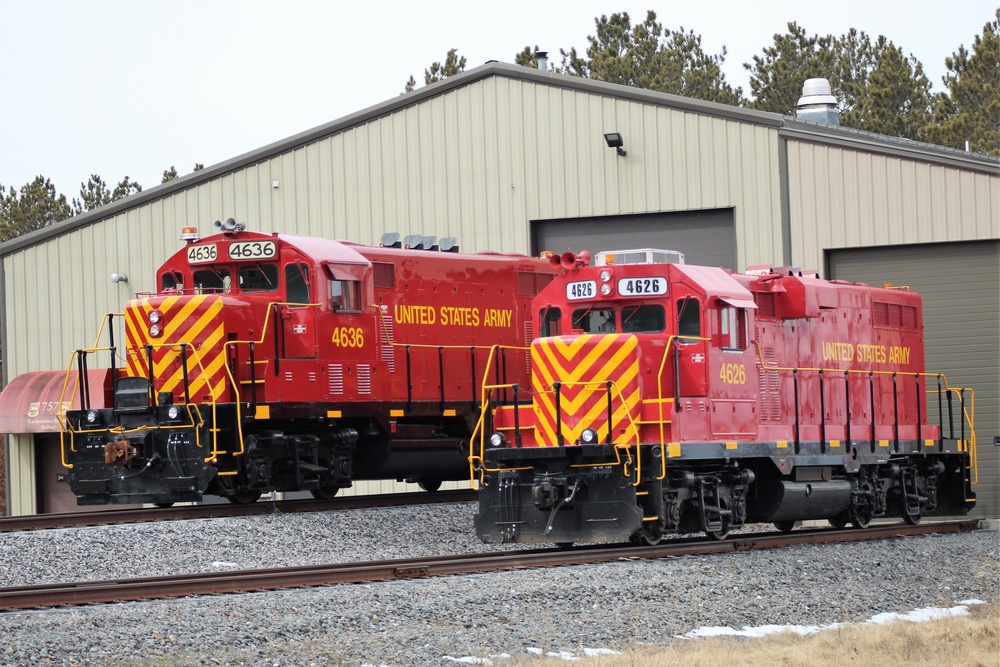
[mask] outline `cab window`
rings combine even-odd
[[[579,309],[573,312],[572,321],[572,329],[592,334],[611,333],[615,331],[615,322],[614,311],[610,309]]]
[[[690,339],[701,337],[700,314],[700,305],[698,299],[692,298],[685,298],[677,301],[677,311],[678,335],[682,337],[680,343],[694,343],[698,341]]]
[[[183,291],[183,276],[178,272],[173,271],[166,273],[162,276],[161,289],[165,291],[168,290],[172,290]]]
[[[299,304],[306,304],[310,303],[309,287],[309,275],[308,266],[303,263],[299,262],[286,265],[285,270],[286,298],[288,303]]]
[[[558,308],[550,307],[543,309],[539,316],[539,320],[541,323],[540,337],[546,337],[559,336],[561,333],[561,327],[560,323],[561,317],[561,310]]]
[[[720,324],[719,328],[722,348],[729,350],[743,350],[747,348],[746,331],[746,316],[744,308],[726,307],[719,310]]]
[[[360,281],[329,279],[329,301],[331,310],[342,312],[361,312],[362,293]]]
[[[661,304],[650,304],[648,305],[628,306],[621,309],[621,331],[627,333],[655,333],[664,331],[666,327],[666,319],[665,310]]]
[[[239,288],[244,292],[271,291],[276,291],[278,287],[278,269],[276,265],[270,264],[255,264],[249,265],[241,266],[238,271]]]
[[[231,275],[228,269],[207,269],[194,272],[193,287],[195,294],[211,294],[215,293],[228,292],[231,287]]]

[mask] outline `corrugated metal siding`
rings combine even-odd
[[[628,100],[496,76],[462,87],[228,174],[4,257],[8,321],[8,378],[28,370],[64,368],[69,350],[93,341],[101,313],[118,310],[130,292],[154,290],[152,270],[180,246],[178,232],[183,225],[197,225],[206,236],[214,220],[235,215],[256,230],[318,235],[376,244],[385,231],[457,236],[464,250],[529,251],[529,220],[727,207],[735,208],[738,255],[744,263],[781,262],[777,134],[775,129]],[[604,132],[622,132],[628,157],[622,158],[604,144]],[[128,274],[128,285],[111,285],[107,277],[113,272]],[[53,308],[37,308],[41,294],[53,298]]]
[[[978,438],[979,478],[976,516],[1000,518],[1000,449],[992,446],[993,435],[1000,435],[1000,282],[1000,240],[910,247],[876,248],[834,251],[829,256],[832,277],[879,285],[889,282],[898,285],[906,285],[923,296],[927,369],[932,372],[945,372],[950,386],[974,388],[975,393],[976,434]]]
[[[821,268],[823,249],[990,239],[1000,238],[1000,173],[992,175],[833,146],[791,140],[787,142],[789,209],[791,224],[792,263],[810,268]]]
[[[8,435],[9,455],[7,462],[10,502],[8,509],[8,515],[12,516],[32,514],[37,513],[36,498],[35,461],[33,444],[34,440],[31,435]]]

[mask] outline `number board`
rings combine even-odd
[[[217,246],[214,242],[210,244],[194,245],[187,246],[187,260],[189,264],[194,264],[212,262],[217,260],[218,256]]]
[[[665,277],[657,276],[649,277],[637,277],[623,278],[618,281],[618,293],[622,296],[658,296],[667,294],[667,281]]]
[[[591,280],[589,281],[579,281],[566,283],[566,299],[570,301],[577,300],[594,298],[597,296],[596,281]]]
[[[244,241],[242,242],[233,242],[229,244],[228,249],[229,258],[233,260],[251,260],[270,259],[276,257],[276,245],[274,241]]]

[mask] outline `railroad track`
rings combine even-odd
[[[782,533],[760,533],[718,541],[695,539],[672,540],[653,547],[605,546],[601,545],[570,550],[556,549],[527,550],[359,563],[351,563],[257,570],[216,572],[120,580],[93,581],[0,588],[0,612],[17,610],[171,598],[198,595],[211,595],[399,579],[408,579],[514,569],[602,563],[621,560],[662,558],[768,549],[793,545],[870,540],[904,536],[970,531],[984,527],[980,521],[965,520],[939,523],[881,525],[860,530],[817,529]]]
[[[329,500],[293,500],[236,505],[228,503],[157,508],[122,509],[0,517],[0,533],[73,527],[242,516],[340,510],[409,505],[475,501],[477,493],[471,490],[447,490],[434,492],[416,492],[359,496],[351,496]]]

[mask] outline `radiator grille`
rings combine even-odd
[[[759,392],[761,404],[761,421],[766,422],[780,422],[781,416],[780,380],[778,370],[767,370],[763,367],[759,367]],[[768,347],[762,347],[761,353],[766,366],[776,366],[776,361],[774,348]]]
[[[382,325],[379,329],[378,337],[381,342],[380,348],[380,356],[382,360],[386,365],[389,373],[395,373],[395,350],[392,344],[394,336],[393,319],[391,315],[382,314]]]
[[[372,393],[371,380],[371,366],[367,364],[358,364],[357,369],[358,395],[369,395]]]
[[[343,395],[344,391],[343,368],[342,364],[328,364],[329,393],[332,395]]]
[[[384,262],[375,262],[373,265],[373,282],[375,288],[386,289],[390,289],[395,288],[395,264]]]

